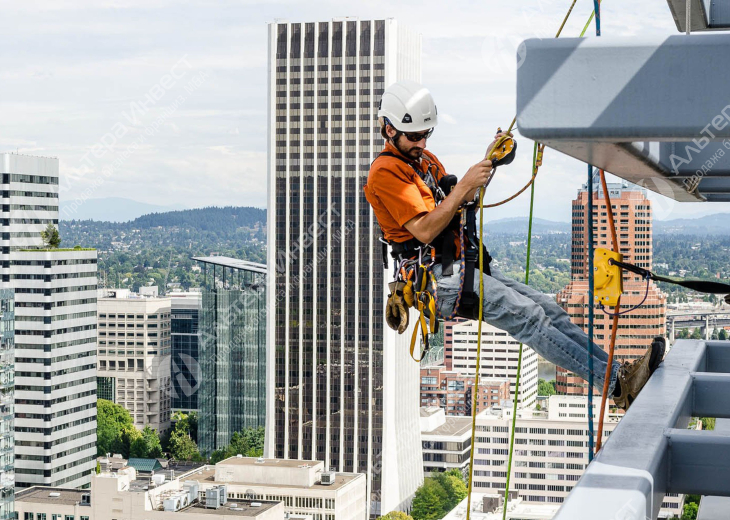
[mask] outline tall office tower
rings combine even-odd
[[[406,507],[423,477],[418,421],[419,366],[410,359],[406,339],[386,330],[383,311],[387,277],[381,258],[378,226],[363,191],[371,163],[384,146],[377,122],[378,103],[386,86],[400,79],[420,80],[420,38],[392,20],[364,20],[346,19],[315,23],[273,23],[269,25],[269,180],[268,261],[272,290],[268,293],[269,325],[269,381],[266,454],[273,458],[321,460],[335,471],[369,473],[370,515]]]
[[[38,250],[11,250],[10,282],[15,291],[16,319],[15,372],[16,487],[37,485],[75,487],[88,487],[95,466],[96,448],[96,340],[97,250]]]
[[[171,381],[170,366],[171,344],[171,304],[169,298],[149,298],[131,296],[127,290],[109,291],[113,296],[98,299],[98,397],[112,400],[128,410],[136,427],[140,430],[148,426],[161,433],[169,430],[171,417]],[[108,395],[103,391],[108,388]]]
[[[173,293],[168,295],[171,300],[171,329],[172,351],[171,367],[172,383],[172,407],[173,413],[179,411],[187,414],[198,411],[198,392],[201,381],[201,374],[199,362],[199,319],[202,293]]]
[[[220,256],[192,258],[202,266],[203,278],[202,304],[199,323],[199,358],[201,378],[198,394],[198,444],[201,454],[208,456],[215,450],[228,447],[232,434],[245,428],[265,427],[266,403],[266,303],[267,285],[265,265]]]
[[[79,249],[44,249],[40,233],[48,224],[58,225],[58,159],[10,154],[0,154],[2,169],[2,283],[4,288],[15,289],[15,469],[16,487],[44,485],[88,488],[96,454],[96,319],[97,255],[95,250]]]
[[[482,353],[480,367],[480,378],[484,380],[505,379],[510,380],[510,399],[514,400],[519,352],[519,343],[505,332],[487,323],[482,323]],[[476,370],[478,326],[478,322],[458,318],[444,324],[444,356],[446,369],[466,375],[474,376]],[[531,347],[524,345],[523,350],[518,405],[523,408],[529,408],[535,406],[538,390],[538,355]]]
[[[11,289],[0,289],[0,520],[14,519],[14,488],[15,484],[14,465],[14,295]]]
[[[666,297],[652,281],[648,283],[633,273],[624,272],[621,305],[622,311],[634,306],[646,299],[639,308],[619,318],[619,328],[615,349],[615,359],[619,362],[635,359],[643,355],[654,337],[665,335]],[[652,268],[652,216],[651,203],[646,196],[646,189],[624,182],[607,184],[615,220],[620,249],[625,261],[647,269]],[[588,281],[587,222],[588,187],[584,184],[572,204],[572,233],[571,282],[557,294],[558,303],[569,313],[572,322],[588,330]],[[593,231],[595,247],[612,249],[611,232],[602,188],[599,179],[595,175],[592,190],[594,209]],[[587,382],[558,366],[557,373],[557,389],[559,393],[572,394],[587,394]],[[594,311],[594,323],[595,343],[605,350],[609,349],[612,318],[596,307]]]

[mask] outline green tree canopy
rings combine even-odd
[[[376,520],[415,520],[411,516],[403,512],[399,511],[393,511],[377,518]]]
[[[547,381],[543,379],[538,379],[538,396],[550,396],[556,394],[556,380]]]
[[[41,231],[41,237],[46,248],[55,249],[59,247],[61,243],[61,241],[58,230],[53,224],[49,222],[45,230]]]
[[[130,457],[149,458],[157,458],[163,455],[159,436],[156,431],[148,426],[145,426],[139,437],[135,438],[130,445]]]
[[[118,453],[122,451],[122,444],[121,439],[122,431],[126,428],[134,428],[133,422],[130,414],[125,408],[110,401],[102,399],[98,399],[97,404],[97,456],[104,456],[108,453]]]
[[[228,448],[216,450],[211,454],[210,463],[215,464],[227,458],[240,454],[247,457],[259,457],[263,455],[264,435],[265,430],[261,427],[257,428],[246,428],[240,432],[234,432]]]
[[[190,436],[190,424],[188,416],[182,413],[176,413],[173,417],[173,421],[175,421],[175,425],[169,437],[168,446],[169,452],[175,459],[180,460],[202,461],[203,460],[199,452],[197,444]]]
[[[444,515],[444,505],[448,499],[447,493],[437,481],[431,478],[426,478],[423,485],[417,489],[412,504],[411,516],[416,520],[440,520]]]

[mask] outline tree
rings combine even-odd
[[[695,502],[685,503],[681,520],[696,520],[698,511],[698,504]]]
[[[538,396],[548,396],[556,394],[556,380],[547,381],[543,379],[538,379]]]
[[[726,331],[723,327],[721,330],[720,328],[718,335],[718,339],[724,341],[728,339],[728,336]]]
[[[41,237],[46,248],[53,249],[57,249],[60,245],[61,241],[58,230],[52,223],[48,223],[48,224],[45,230],[41,231]]]
[[[422,486],[417,489],[412,504],[411,516],[416,520],[440,520],[444,515],[443,505],[447,499],[447,493],[439,483],[433,479],[427,478]]]
[[[381,516],[376,518],[376,520],[415,520],[411,516],[403,512],[399,511],[393,511]]]
[[[122,430],[126,428],[134,428],[131,416],[125,408],[110,401],[102,399],[98,399],[97,404],[97,456],[103,456],[107,454],[121,451],[122,446],[121,439]]]
[[[199,452],[197,444],[190,436],[190,424],[188,415],[178,412],[172,417],[175,424],[174,428],[170,434],[168,443],[168,449],[171,455],[178,460],[184,460],[201,461],[202,458]]]
[[[692,333],[690,337],[690,339],[694,339],[698,340],[702,339],[702,335],[700,329],[701,328],[695,328]]]
[[[451,511],[455,507],[467,496],[468,490],[458,469],[458,476],[450,472],[448,473],[441,473],[434,479],[439,483],[446,493],[447,497],[443,504],[443,511],[444,515]]]
[[[156,431],[148,426],[145,426],[141,433],[141,435],[132,442],[130,448],[130,457],[149,458],[155,458],[162,457],[162,450],[159,436]]]
[[[224,449],[215,450],[211,455],[210,463],[215,464],[227,458],[235,456],[239,454],[248,457],[259,457],[263,455],[264,435],[265,430],[262,426],[258,428],[246,428],[240,432],[234,432],[230,441],[229,446]]]

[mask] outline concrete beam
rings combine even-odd
[[[705,341],[679,340],[647,384],[602,449],[597,455],[554,518],[558,520],[573,520],[577,518],[590,518],[594,520],[643,520],[656,517],[669,487],[669,441],[664,431],[674,428],[687,428],[692,411],[692,373],[705,371]]]
[[[730,26],[730,5],[726,1],[718,0],[691,0],[691,32],[709,31],[716,30],[727,30]],[[684,34],[686,31],[686,4],[687,0],[667,0],[672,15],[678,30]]]
[[[702,373],[692,374],[694,395],[692,411],[692,415],[696,417],[730,418],[730,374]]]
[[[730,443],[730,435],[721,432],[678,429],[669,429],[666,434],[669,444],[669,479],[666,492],[720,496],[730,496]]]
[[[521,134],[654,191],[681,201],[730,201],[730,141],[722,142],[730,137],[730,101],[726,86],[730,81],[730,35],[716,34],[698,38],[675,36],[659,39],[532,39],[525,41],[523,60],[517,72],[517,124]]]

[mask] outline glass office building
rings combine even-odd
[[[14,488],[15,484],[14,469],[14,295],[12,290],[6,289],[0,289],[0,520],[14,518]]]
[[[201,454],[208,456],[215,450],[227,447],[233,433],[249,427],[265,427],[266,392],[266,266],[225,257],[195,257],[203,269],[204,281],[199,326],[199,357],[201,380],[198,392],[198,444]]]
[[[199,319],[201,303],[201,295],[193,293],[182,297],[171,297],[171,328],[172,350],[172,363],[171,372],[173,381],[172,404],[173,411],[179,411],[187,414],[198,410],[198,393],[201,381],[201,374],[199,360]]]

